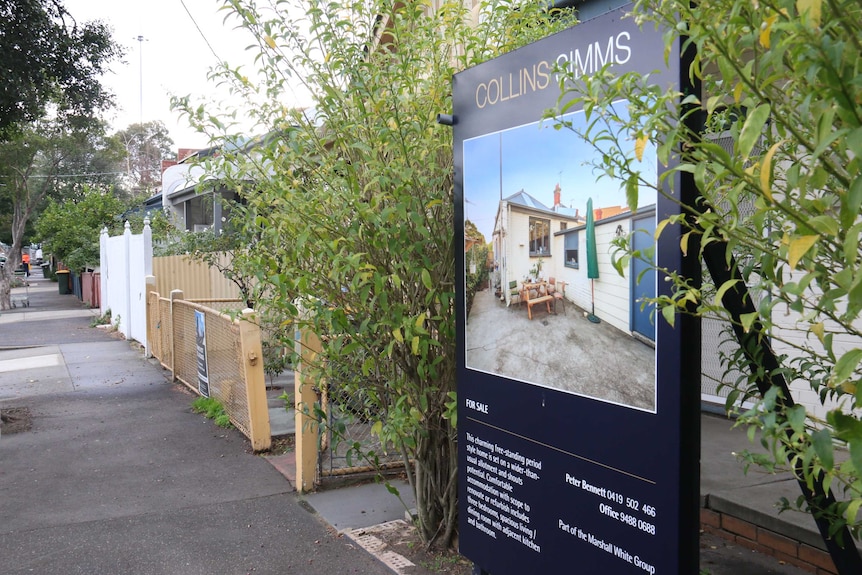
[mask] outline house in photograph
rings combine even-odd
[[[540,274],[547,276],[549,271],[554,268],[553,258],[561,259],[563,255],[557,251],[552,250],[555,233],[584,224],[585,219],[578,214],[578,210],[562,206],[560,201],[561,189],[558,183],[553,192],[553,206],[549,207],[523,190],[503,199],[499,203],[495,221],[492,240],[495,266],[499,274],[499,281],[501,296],[507,304],[511,304],[512,290],[508,288],[515,282],[519,285],[534,268]]]
[[[495,265],[499,273],[500,297],[509,305],[520,302],[519,290],[527,276],[538,275],[547,280],[553,277],[557,289],[563,291],[564,301],[594,314],[619,330],[648,342],[655,342],[655,318],[651,316],[652,306],[642,306],[642,300],[656,296],[655,273],[647,262],[633,259],[622,277],[613,266],[613,239],[630,235],[635,249],[648,249],[654,245],[655,205],[643,206],[634,214],[625,206],[604,206],[593,209],[596,238],[596,248],[599,277],[592,280],[588,278],[586,260],[587,235],[585,214],[578,209],[562,206],[560,202],[560,185],[553,191],[553,204],[550,208],[523,190],[499,201],[493,235]]]

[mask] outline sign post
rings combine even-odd
[[[621,231],[651,243],[656,221],[680,213],[679,202],[643,189],[636,214],[627,211],[624,184],[607,178],[598,180],[588,164],[597,151],[573,131],[540,121],[545,110],[556,106],[559,93],[558,66],[584,76],[608,66],[615,72],[642,72],[663,87],[681,86],[683,72],[679,56],[665,63],[662,30],[639,29],[623,7],[456,75],[453,84],[455,157],[456,237],[464,239],[467,223],[474,237],[477,229],[491,249],[492,287],[477,292],[468,311],[465,294],[469,270],[463,249],[456,250],[461,289],[458,296],[458,394],[460,551],[482,572],[493,575],[557,571],[577,565],[578,574],[629,574],[671,575],[697,572],[699,512],[699,379],[700,339],[696,324],[678,321],[675,328],[659,319],[636,328],[633,319],[639,307],[631,268],[621,283],[611,264],[610,236]],[[655,249],[655,264],[671,270],[689,266],[667,228]],[[585,217],[589,198],[595,249],[596,260],[588,266]],[[657,184],[663,169],[650,146],[642,155]],[[549,306],[561,284],[568,312],[555,314]],[[575,128],[585,128],[583,110],[571,109],[563,119]],[[667,290],[648,274],[647,294]],[[625,113],[625,102],[617,102],[614,113]],[[669,53],[680,55],[678,44]]]

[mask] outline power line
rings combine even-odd
[[[217,54],[207,38],[196,21],[194,17],[186,5],[184,0],[179,0],[191,20],[202,38],[218,62],[222,62],[223,61]]]
[[[128,172],[93,172],[95,173],[72,174],[41,175],[30,175],[26,178],[56,178],[67,177],[71,178],[76,177],[86,177],[108,175],[124,175]],[[144,170],[147,171],[155,171],[154,169]],[[9,176],[0,176],[1,177],[11,177]]]

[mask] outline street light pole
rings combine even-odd
[[[140,110],[139,117],[139,123],[143,125],[143,68],[142,55],[143,51],[142,48],[143,42],[147,40],[143,35],[138,35],[136,39],[139,43],[139,87],[140,85],[139,99]]]

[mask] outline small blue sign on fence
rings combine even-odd
[[[209,386],[207,356],[206,323],[204,312],[195,310],[195,314],[197,371],[199,392],[205,397],[209,397]]]

